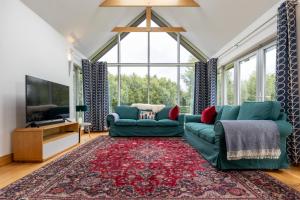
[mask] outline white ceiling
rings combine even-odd
[[[174,26],[178,25],[183,27],[188,31],[184,35],[195,45],[209,57],[213,55],[226,44],[265,12],[278,2],[278,0],[197,0],[200,5],[200,8],[153,8],[157,13]],[[71,36],[77,38],[74,44],[75,48],[88,57],[92,54],[115,34],[110,32],[113,27],[127,24],[135,17],[142,12],[143,8],[99,8],[98,6],[102,0],[21,0],[30,8],[46,21],[67,38]]]

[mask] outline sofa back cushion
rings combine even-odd
[[[280,114],[280,111],[281,107],[279,102],[275,101],[266,101],[264,102],[245,102],[241,105],[239,114],[237,120],[277,120]]]
[[[215,121],[217,121],[221,119],[221,117],[223,110],[224,106],[216,106],[217,115]]]
[[[156,113],[156,118],[155,116],[156,120],[169,119],[169,113],[172,108],[173,107],[167,107],[163,108],[160,112]]]
[[[132,119],[136,120],[138,119],[139,111],[136,107],[124,106],[117,106],[115,110],[115,112],[119,115],[120,119]]]
[[[224,106],[222,112],[222,114],[220,120],[235,120],[237,119],[239,114],[240,106]]]

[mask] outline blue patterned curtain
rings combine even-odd
[[[194,108],[193,113],[196,114],[201,114],[202,111],[207,107],[211,105],[216,105],[217,93],[217,58],[212,58],[206,63],[202,61],[195,63],[195,73],[194,94]]]
[[[89,122],[92,124],[91,129],[93,131],[102,131],[106,130],[106,117],[109,113],[109,106],[108,83],[108,77],[107,66],[105,62],[98,62],[92,63],[88,60],[82,60],[83,82],[83,87],[84,101],[88,108],[87,112],[85,112],[85,122]]]
[[[299,106],[299,96],[298,73],[297,59],[296,20],[296,1],[286,1],[279,7],[278,12],[277,40],[277,53],[276,76],[276,86],[277,100],[281,102],[282,108],[285,113],[287,113],[289,122],[293,125],[293,132],[291,136],[287,140],[287,152],[291,163],[296,164],[300,164],[300,129]]]
[[[211,58],[208,62],[207,66],[208,68],[208,91],[210,103],[210,105],[217,105],[217,60],[219,59],[215,58]]]
[[[196,63],[195,64],[195,75],[194,94],[194,108],[193,113],[196,114],[200,114],[209,104],[209,99],[208,80],[208,72],[207,63],[200,61]]]

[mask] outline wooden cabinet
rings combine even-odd
[[[65,122],[67,123],[62,123],[35,128],[19,128],[14,131],[13,136],[13,160],[16,161],[41,162],[50,158],[63,151],[76,145],[80,142],[79,124],[75,122]]]

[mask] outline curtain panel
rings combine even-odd
[[[202,61],[196,62],[195,65],[195,73],[194,94],[194,106],[193,113],[196,114],[201,114],[204,109],[209,106],[217,104],[216,99],[217,101],[217,58],[212,58],[206,63]]]
[[[104,62],[98,62],[92,63],[87,59],[82,60],[83,84],[83,89],[84,101],[88,108],[88,109],[84,114],[84,118],[85,122],[89,122],[92,124],[91,131],[102,131],[106,130],[106,117],[109,113],[109,111],[108,78],[107,64]]]
[[[211,58],[208,62],[207,64],[208,70],[208,87],[209,91],[208,91],[210,103],[210,105],[217,105],[217,60],[219,59],[215,58]]]
[[[195,63],[195,75],[194,94],[194,106],[193,113],[196,114],[201,114],[201,113],[209,104],[209,99],[208,80],[208,74],[207,63],[200,61]]]
[[[288,114],[288,121],[292,124],[293,128],[293,133],[288,137],[287,142],[287,151],[290,162],[294,164],[300,164],[300,129],[299,106],[299,92],[298,77],[297,55],[297,51],[296,18],[296,1],[285,1],[278,9],[277,41],[277,53],[276,76],[276,88],[277,100],[281,103],[283,111]]]

